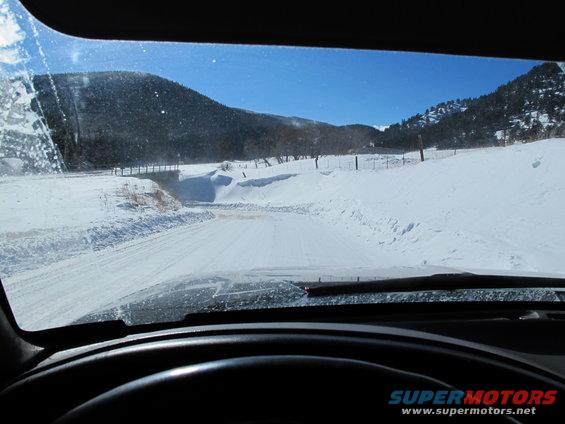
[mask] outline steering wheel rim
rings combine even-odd
[[[199,421],[220,423],[247,422],[335,422],[345,420],[349,422],[375,422],[376,417],[382,418],[388,414],[397,421],[402,419],[400,408],[389,407],[388,402],[392,390],[407,389],[427,390],[452,389],[448,384],[426,376],[360,360],[319,356],[282,355],[238,357],[190,365],[161,372],[132,381],[110,390],[76,407],[57,420],[57,424],[91,423],[120,419],[150,421],[157,419],[162,421],[185,413],[191,422]]]

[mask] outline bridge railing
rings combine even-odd
[[[112,168],[112,173],[116,175],[126,176],[133,175],[147,174],[178,171],[180,164],[144,164],[146,165],[128,166],[120,166]]]

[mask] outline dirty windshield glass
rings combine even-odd
[[[441,295],[414,293],[313,298],[297,283],[351,281],[464,272],[495,274],[565,276],[565,92],[564,63],[341,49],[84,40],[57,33],[34,19],[16,0],[0,0],[0,278],[18,324],[26,331],[120,318],[130,324],[182,319],[189,313],[237,309],[307,305],[323,302],[441,301]],[[484,300],[485,292],[457,294],[459,301]],[[530,300],[554,298],[542,291],[528,294]],[[508,292],[488,292],[489,299],[505,300]]]

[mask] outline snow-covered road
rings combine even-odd
[[[215,219],[197,224],[183,226],[111,248],[85,254],[35,270],[16,275],[7,282],[7,288],[19,325],[28,330],[64,325],[80,318],[87,312],[91,312],[132,293],[181,276],[252,270],[259,268],[288,268],[361,267],[371,265],[377,268],[387,266],[387,259],[366,241],[347,232],[344,228],[333,226],[319,217],[297,213],[283,213],[266,210],[252,211],[214,209]]]

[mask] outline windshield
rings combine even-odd
[[[565,110],[564,63],[375,51],[286,47],[84,40],[60,34],[38,23],[16,0],[0,0],[0,277],[19,326],[30,331],[91,321],[128,317],[130,323],[177,319],[191,312],[304,304],[307,293],[296,282],[395,278],[464,272],[565,277]],[[434,296],[405,293],[401,301],[440,301]],[[484,298],[479,291],[456,296],[461,302]],[[382,293],[364,297],[366,302],[391,300]],[[354,302],[357,297],[339,296],[332,303]]]

